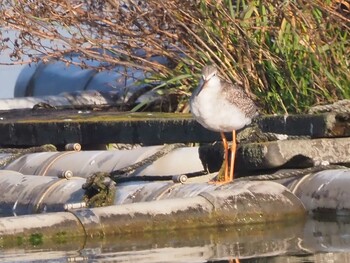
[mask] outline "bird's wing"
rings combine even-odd
[[[223,80],[221,80],[221,86],[223,90],[223,93],[225,97],[230,103],[234,104],[238,107],[244,112],[247,117],[252,118],[256,116],[257,114],[257,108],[255,104],[251,98],[247,95],[243,89],[239,86]]]

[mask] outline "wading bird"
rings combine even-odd
[[[252,119],[257,115],[257,108],[253,101],[250,99],[241,86],[225,81],[218,76],[218,69],[214,66],[210,65],[204,67],[202,71],[202,78],[199,85],[194,91],[190,100],[190,105],[191,111],[194,117],[201,125],[210,130],[220,132],[224,147],[225,161],[225,174],[224,179],[219,182],[229,182],[233,181],[234,175],[234,165],[236,149],[236,131],[251,123]],[[228,155],[228,143],[226,138],[224,132],[232,132],[231,160],[230,165],[230,170],[229,172]]]

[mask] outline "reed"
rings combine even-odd
[[[187,37],[180,42],[185,48],[187,55],[175,70],[175,75],[190,71],[197,73],[201,65],[210,62],[217,64],[225,77],[234,81],[244,83],[247,92],[252,94],[255,99],[267,113],[284,113],[303,112],[313,105],[332,102],[344,98],[350,98],[350,50],[349,33],[350,19],[349,6],[341,1],[280,1],[272,0],[264,1],[260,0],[252,1],[237,0],[209,1],[201,0],[197,10],[188,11],[180,10],[173,16],[183,25],[187,32]],[[197,80],[190,73],[191,78],[181,81],[195,84]]]
[[[141,1],[84,1],[73,5],[71,1],[49,0],[34,0],[29,2],[5,0],[0,4],[0,24],[19,31],[18,39],[12,43],[13,48],[12,59],[18,60],[26,54],[33,62],[39,58],[27,52],[34,49],[42,60],[64,59],[63,52],[78,52],[86,57],[104,62],[100,69],[116,65],[139,68],[153,73],[145,82],[163,83],[153,89],[165,97],[171,97],[177,101],[176,106],[168,111],[188,111],[188,99],[193,88],[198,84],[199,74],[203,65],[213,63],[218,66],[223,77],[244,84],[246,90],[261,106],[265,113],[282,113],[305,112],[311,105],[327,103],[350,97],[350,3],[345,0],[291,0],[287,1],[271,0],[179,0],[161,1],[157,0]],[[146,59],[154,55],[167,57],[171,66],[168,67]],[[147,56],[141,58],[135,55],[132,51],[141,46]],[[8,48],[9,39],[2,34],[0,50]],[[104,53],[98,52],[94,48],[110,51]],[[142,104],[133,110],[142,110]],[[57,43],[52,45],[45,43]]]

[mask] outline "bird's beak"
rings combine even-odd
[[[198,89],[198,91],[197,95],[199,95],[205,85],[206,85],[207,81],[203,76],[202,81],[202,82]]]

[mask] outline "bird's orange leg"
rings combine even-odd
[[[224,157],[225,167],[225,171],[224,182],[227,182],[229,178],[228,171],[228,143],[226,138],[223,132],[220,132],[223,143],[224,149]]]
[[[236,149],[236,132],[234,129],[232,132],[232,137],[231,154],[230,169],[229,180],[230,182],[233,181],[234,177],[234,167],[235,163]]]

